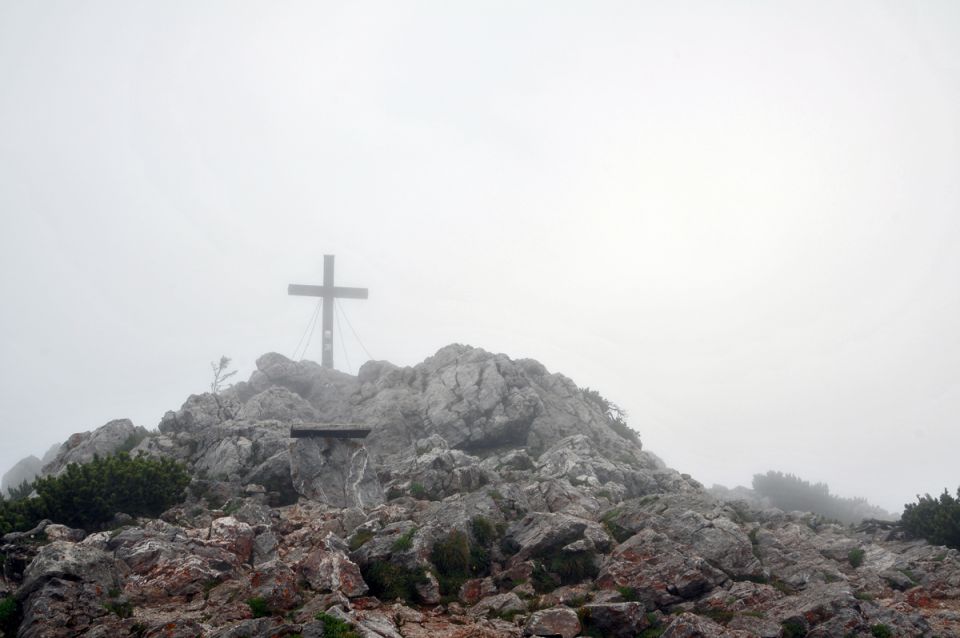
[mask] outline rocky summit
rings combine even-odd
[[[118,512],[106,530],[77,530],[49,521],[3,538],[0,596],[16,603],[18,627],[6,631],[21,637],[290,637],[441,638],[545,636],[784,637],[960,635],[960,557],[956,551],[904,538],[895,524],[874,521],[848,528],[802,512],[786,512],[713,497],[693,478],[670,469],[646,449],[605,399],[537,363],[452,344],[413,368],[368,361],[356,377],[272,353],[262,356],[249,380],[218,393],[193,395],[152,432],[123,419],[71,437],[41,469],[44,476],[60,476],[69,466],[120,451],[180,461],[192,476],[182,503],[151,520]],[[360,425],[372,431],[366,439],[290,438],[291,425],[324,423]]]

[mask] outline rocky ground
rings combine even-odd
[[[956,551],[903,539],[891,523],[867,523],[854,530],[806,514],[754,509],[742,502],[719,502],[690,477],[669,469],[617,426],[598,399],[538,363],[451,345],[412,369],[371,361],[354,377],[273,354],[262,356],[251,379],[219,394],[193,395],[151,433],[123,419],[71,438],[43,471],[55,475],[67,465],[124,448],[183,461],[195,476],[186,501],[154,521],[118,516],[110,531],[88,533],[51,523],[29,535],[4,537],[1,594],[16,596],[24,616],[17,635],[26,638],[77,636],[197,637],[342,636],[335,619],[349,621],[361,637],[448,638],[528,636],[763,636],[960,636],[960,557]],[[363,423],[374,430],[364,443],[289,439],[290,425],[305,422]]]

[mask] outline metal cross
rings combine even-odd
[[[334,255],[324,255],[323,286],[290,284],[288,288],[288,294],[292,295],[322,297],[322,367],[333,368],[333,326],[334,298],[368,299],[368,289],[364,288],[334,287]]]

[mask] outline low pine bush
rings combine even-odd
[[[38,497],[11,502],[7,501],[0,503],[0,531],[27,530],[44,518],[73,527],[98,529],[120,511],[135,516],[156,517],[183,499],[184,491],[190,480],[185,466],[169,459],[154,459],[143,456],[133,458],[124,451],[104,458],[95,457],[93,461],[85,464],[69,464],[62,475],[38,478],[32,486]]]
[[[413,570],[389,562],[377,561],[361,569],[364,581],[369,585],[372,594],[381,599],[386,600],[400,599],[411,602],[417,600],[416,585],[424,581],[426,576],[422,569]]]
[[[336,617],[326,613],[321,612],[315,616],[316,620],[321,621],[324,625],[322,634],[324,638],[360,638],[360,634],[355,631],[352,625]]]
[[[272,613],[266,600],[262,597],[253,597],[246,601],[252,613],[254,618],[260,618],[272,616]]]
[[[932,497],[928,494],[922,497],[918,497],[918,502],[906,505],[900,520],[902,528],[912,536],[925,539],[932,544],[945,546],[960,549],[960,488],[958,488],[956,498],[950,495],[946,490],[937,498]]]

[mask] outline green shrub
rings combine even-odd
[[[30,496],[33,490],[33,484],[25,479],[18,487],[8,487],[8,497],[10,501],[17,501],[25,499]]]
[[[621,514],[621,508],[616,508],[607,512],[601,517],[600,521],[613,538],[619,543],[623,543],[634,534],[614,520]]]
[[[483,547],[490,547],[498,536],[497,531],[493,523],[483,515],[474,517],[471,521],[471,531],[475,542]]]
[[[132,617],[133,613],[133,605],[128,601],[109,601],[104,604],[104,608],[118,616],[120,618],[124,619]]]
[[[945,489],[939,498],[933,498],[928,494],[922,497],[918,497],[918,502],[906,505],[900,520],[901,527],[912,536],[925,539],[932,544],[960,549],[960,488],[957,489],[957,499],[950,495]]]
[[[323,634],[324,638],[360,638],[360,634],[353,630],[353,626],[337,617],[321,612],[316,615],[315,619],[323,623]]]
[[[579,621],[581,625],[580,635],[589,638],[605,638],[605,634],[600,628],[596,627],[592,621],[590,611],[588,608],[581,606],[576,612]]]
[[[877,638],[890,638],[894,635],[891,629],[885,624],[879,623],[871,626],[871,635]]]
[[[502,611],[495,614],[496,618],[512,623],[517,616],[524,613],[523,610],[517,609],[512,609],[507,611]]]
[[[259,618],[271,616],[272,613],[266,600],[262,597],[254,597],[247,600],[246,602],[253,614],[253,618]]]
[[[734,612],[729,610],[716,608],[706,608],[704,609],[696,609],[694,613],[708,618],[720,624],[727,624],[734,618],[735,614]]]
[[[547,569],[558,576],[562,584],[566,585],[580,582],[587,578],[596,577],[598,570],[595,559],[595,553],[591,551],[573,553],[564,553],[551,557],[547,564]]]
[[[0,598],[0,632],[14,634],[19,624],[19,609],[15,599],[11,597]]]
[[[396,539],[392,545],[392,550],[399,552],[408,550],[413,546],[412,540],[418,529],[414,527],[409,530]]]
[[[471,557],[469,541],[465,533],[455,529],[444,539],[437,541],[434,545],[431,552],[431,561],[441,574],[449,576],[458,575],[467,576],[470,572]]]
[[[39,478],[32,485],[38,497],[14,502],[0,502],[0,531],[27,530],[44,518],[73,527],[88,529],[98,529],[119,511],[134,516],[146,516],[155,517],[182,500],[184,489],[191,480],[184,466],[169,459],[153,459],[142,456],[133,459],[125,451],[104,458],[95,457],[93,461],[85,464],[69,464],[62,475]]]
[[[369,586],[373,595],[384,600],[400,599],[411,602],[417,600],[416,585],[425,581],[426,576],[422,569],[412,570],[399,565],[383,561],[378,561],[361,568],[363,579]]]
[[[536,592],[542,594],[552,591],[561,585],[560,581],[556,576],[545,568],[543,564],[536,562],[531,576],[531,582]]]
[[[848,561],[852,567],[857,568],[862,565],[865,555],[865,551],[860,548],[856,548],[848,551]]]
[[[355,531],[354,535],[350,538],[349,545],[350,551],[355,551],[361,547],[375,536],[371,530],[364,528],[360,528]]]
[[[777,577],[773,577],[769,584],[782,593],[788,596],[796,594],[797,592],[796,588],[785,581]]]
[[[428,500],[427,490],[421,483],[415,482],[410,485],[409,492],[412,497],[421,500]]]
[[[639,600],[638,593],[635,588],[623,586],[618,586],[616,589],[620,594],[624,601],[625,602],[635,602]]]
[[[789,620],[782,623],[782,638],[803,638],[808,633],[805,626],[802,622]]]
[[[658,615],[649,611],[646,615],[647,621],[652,625],[637,635],[637,638],[659,638],[665,632],[666,628],[660,621],[660,619]]]

